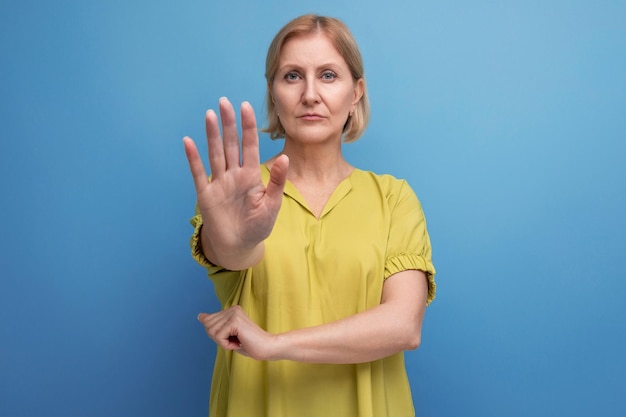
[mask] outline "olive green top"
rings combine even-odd
[[[243,271],[229,271],[210,263],[202,253],[199,242],[199,233],[203,218],[198,213],[190,220],[195,229],[191,242],[193,257],[207,269],[223,308],[239,304],[253,321],[270,333],[279,333],[334,321],[359,313],[379,304],[385,279],[397,272],[413,269],[424,271],[429,279],[428,304],[435,298],[435,270],[431,260],[431,247],[421,204],[406,181],[355,169],[334,191],[319,218],[313,214],[293,184],[287,182],[281,208],[271,235],[265,240],[265,256],[258,265]],[[391,417],[414,416],[414,410],[402,352],[373,362],[343,365],[302,363],[285,360],[269,362],[255,360],[218,347],[213,378],[210,402],[210,417],[246,417],[250,416],[287,417],[326,417],[330,416]],[[262,178],[265,184],[269,179],[269,170],[262,165]]]

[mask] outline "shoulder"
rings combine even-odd
[[[380,174],[365,170],[355,168],[351,176],[355,181],[366,183],[374,183],[378,185],[386,188],[390,188],[401,187],[407,183],[405,179],[399,179],[390,174]]]
[[[351,176],[352,185],[354,189],[370,192],[376,192],[385,197],[385,199],[391,203],[395,203],[408,197],[417,200],[417,198],[413,190],[406,180],[397,178],[389,174],[379,174],[369,171],[355,169]]]

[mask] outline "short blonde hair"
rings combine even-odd
[[[363,79],[363,94],[354,111],[348,118],[343,129],[343,141],[347,143],[355,141],[363,134],[369,120],[370,110],[365,81],[362,57],[355,40],[347,26],[338,19],[310,14],[298,17],[286,24],[276,35],[270,45],[267,53],[265,77],[267,81],[267,94],[266,101],[268,124],[262,131],[270,134],[271,139],[276,139],[285,137],[285,131],[275,111],[275,107],[272,97],[271,90],[278,67],[281,49],[288,40],[297,36],[321,33],[327,37],[347,63],[354,82]]]

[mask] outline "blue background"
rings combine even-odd
[[[409,179],[425,207],[438,273],[439,297],[427,312],[422,347],[406,357],[419,416],[626,416],[626,284],[623,270],[626,202],[626,4],[622,1],[317,1],[314,8],[291,1],[42,1],[3,2],[0,20],[0,214],[0,416],[206,416],[214,347],[195,318],[198,312],[219,308],[203,270],[190,259],[188,243],[195,196],[180,140],[187,134],[203,144],[203,114],[224,94],[237,103],[247,99],[264,115],[264,55],[274,33],[291,18],[309,11],[341,17],[351,28],[363,51],[373,113],[369,130],[361,140],[344,148],[347,158],[358,167]],[[262,136],[262,158],[272,156],[281,146]]]

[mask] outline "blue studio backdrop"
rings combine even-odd
[[[291,18],[310,11],[340,17],[350,26],[363,51],[373,116],[365,137],[345,147],[347,160],[361,168],[408,179],[425,207],[438,273],[438,298],[427,311],[421,348],[406,356],[418,416],[626,416],[626,286],[624,269],[626,194],[626,4],[622,1],[321,1],[310,7],[293,1],[25,0],[3,3],[0,30],[0,416],[206,416],[215,347],[196,321],[196,314],[220,308],[204,271],[191,260],[188,245],[195,197],[182,146],[182,136],[191,135],[205,153],[203,113],[225,95],[237,104],[248,99],[264,120],[264,54],[275,32]],[[262,158],[275,154],[282,145],[261,136]]]

